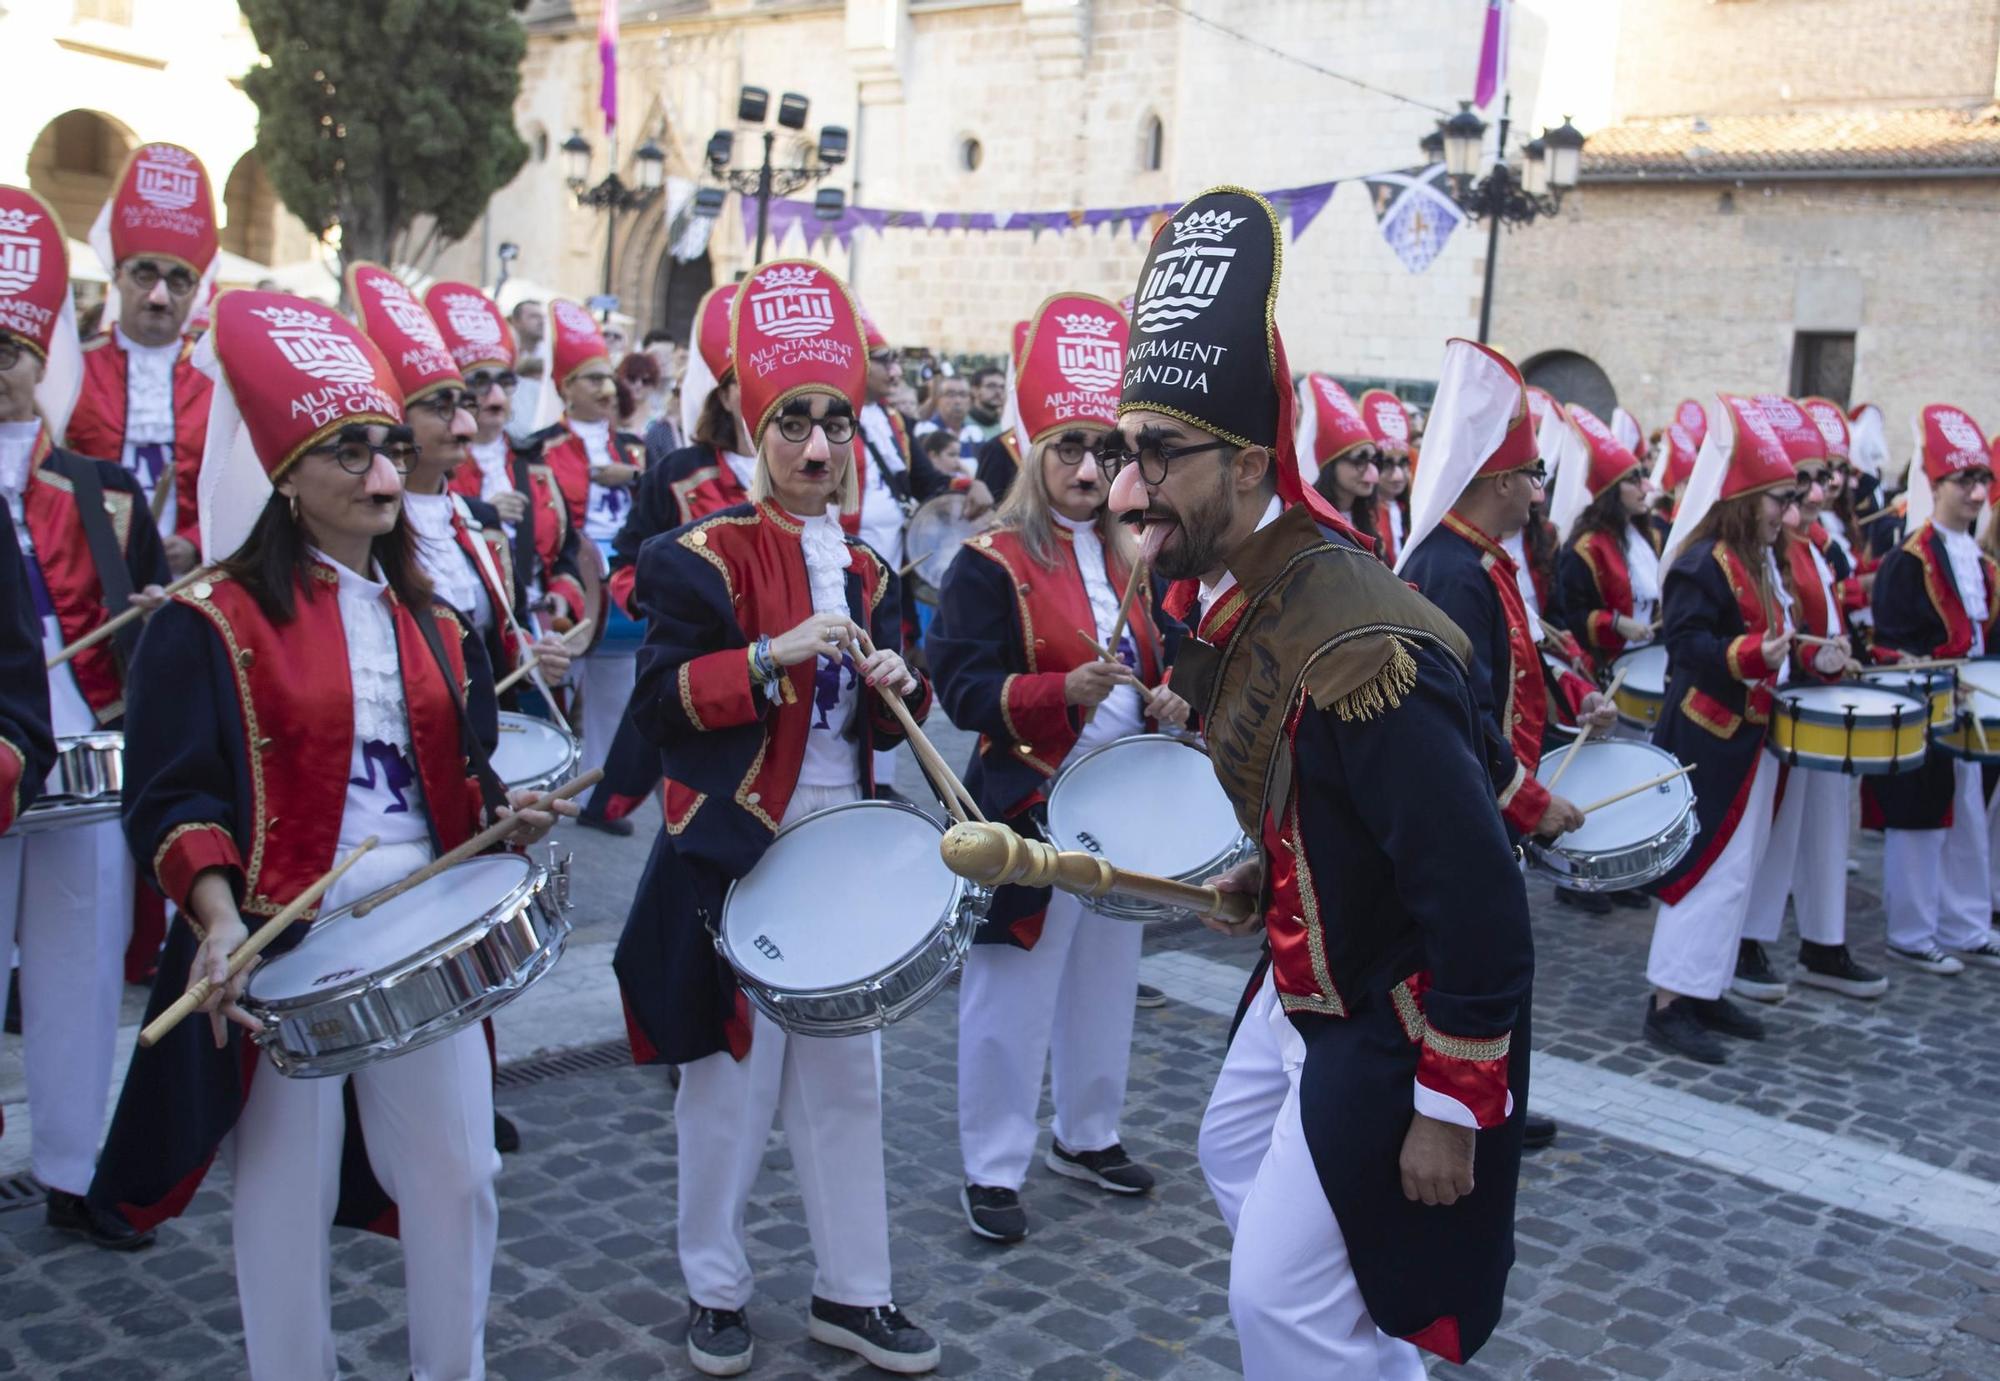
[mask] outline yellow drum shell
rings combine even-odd
[[[1769,743],[1781,761],[1801,768],[1862,774],[1882,774],[1913,769],[1924,760],[1929,736],[1929,718],[1921,701],[1876,686],[1808,686],[1781,692],[1771,715]]]
[[[1942,750],[1956,756],[1980,762],[2000,762],[2000,698],[1980,689],[1969,688],[1970,694],[1964,709],[1949,718],[1948,727],[1933,730],[1933,741]],[[1975,716],[1979,727],[1974,729]]]
[[[1899,672],[1891,670],[1863,674],[1861,680],[1864,684],[1890,690],[1908,697],[1927,700],[1930,706],[1929,723],[1935,726],[1948,726],[1954,718],[1953,678],[1945,672]]]
[[[1626,673],[1613,699],[1622,721],[1633,726],[1649,730],[1657,722],[1665,706],[1666,669],[1667,655],[1665,645],[1656,643],[1623,655],[1614,661],[1613,667]]]

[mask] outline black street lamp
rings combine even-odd
[[[1557,216],[1565,194],[1577,185],[1585,138],[1568,120],[1523,147],[1523,163],[1518,171],[1505,160],[1511,108],[1511,93],[1505,99],[1497,133],[1495,163],[1485,177],[1476,179],[1486,125],[1464,101],[1458,113],[1441,122],[1419,142],[1429,163],[1443,162],[1452,185],[1453,199],[1473,221],[1487,220],[1489,233],[1477,340],[1486,343],[1489,332],[1499,231],[1501,224],[1528,224],[1538,218]]]
[[[595,187],[588,185],[592,147],[577,130],[559,146],[565,162],[566,182],[579,206],[588,206],[604,212],[608,216],[603,268],[602,297],[607,300],[603,313],[608,316],[613,283],[615,228],[619,213],[643,211],[657,199],[663,186],[665,153],[650,137],[633,153],[636,185],[629,185],[619,176],[615,164]]]
[[[784,196],[829,176],[848,156],[848,131],[843,126],[822,126],[816,146],[800,136],[790,139],[795,162],[784,168],[773,167],[777,130],[762,129],[762,164],[755,168],[730,168],[735,149],[735,131],[727,129],[715,131],[706,145],[706,160],[712,175],[728,189],[757,199],[757,233],[754,263],[763,262],[771,197]],[[738,124],[764,126],[769,106],[769,94],[764,88],[745,86],[739,91]],[[787,91],[778,98],[777,124],[784,129],[804,131],[809,105],[805,96]],[[839,188],[822,188],[815,196],[815,216],[822,220],[837,220],[845,210],[845,193]],[[719,216],[724,203],[724,187],[704,187],[697,192],[691,209],[696,216]]]

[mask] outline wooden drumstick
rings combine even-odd
[[[508,838],[522,826],[517,813],[498,820],[452,849],[398,881],[359,900],[349,910],[354,917],[363,917],[378,907]],[[600,767],[586,772],[539,796],[522,809],[546,809],[555,802],[572,798],[602,779],[604,772]]]
[[[1117,648],[1127,623],[1134,595],[1148,580],[1147,565],[1143,558],[1134,565],[1121,599],[1107,644],[1101,645],[1087,638],[1105,661],[1116,664],[1120,661],[1112,649]],[[1082,723],[1088,725],[1094,716],[1096,706],[1083,710]]]
[[[1581,747],[1592,737],[1596,727],[1594,723],[1587,723],[1582,728],[1577,737],[1568,748],[1563,759],[1545,786],[1552,796],[1557,785],[1571,764],[1579,754]],[[1603,694],[1606,702],[1613,702],[1626,674],[1627,668],[1621,667],[1615,671],[1611,682]]]
[[[65,646],[46,660],[46,668],[52,669],[110,637],[128,624],[144,615],[147,611],[136,604],[130,604],[127,608],[75,641]],[[213,573],[211,568],[198,567],[163,588],[163,595],[169,597],[180,592],[201,578]]]
[[[334,867],[305,889],[290,903],[262,924],[229,957],[227,972],[229,979],[239,975],[258,954],[301,917],[363,856],[377,845],[379,837],[370,835]],[[216,985],[205,977],[195,982],[184,994],[141,1030],[138,1045],[150,1048],[201,1006],[215,990]]]
[[[896,717],[915,756],[931,780],[948,812],[955,820],[984,822],[985,818],[969,792],[916,722],[899,694],[889,687],[877,687],[878,692]],[[860,644],[865,656],[873,656],[876,649],[866,630],[860,630]]]
[[[1581,813],[1586,816],[1600,809],[1651,789],[1692,772],[1694,765],[1683,765],[1675,769],[1620,791],[1581,808]]]
[[[531,649],[521,664],[498,681],[495,686],[495,696],[503,694],[533,672],[537,665]],[[586,618],[561,635],[559,640],[574,653],[579,638],[586,638],[594,623],[594,619]]]
[[[940,843],[941,858],[954,873],[989,887],[1017,884],[1034,887],[1052,886],[1082,897],[1099,898],[1113,891],[1235,922],[1249,920],[1255,913],[1256,899],[1248,893],[1229,892],[1124,869],[1087,852],[1058,850],[1048,844],[1020,836],[1005,826],[979,822],[954,824]]]

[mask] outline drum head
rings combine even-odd
[[[296,947],[256,968],[249,982],[248,993],[261,1003],[276,1003],[316,994],[401,965],[496,909],[527,882],[536,865],[524,855],[499,854],[466,860],[357,919],[343,909],[320,918]]]
[[[1654,644],[1619,657],[1614,663],[1614,668],[1625,670],[1623,686],[1637,692],[1659,696],[1664,695],[1667,679],[1667,650],[1664,644]],[[1580,762],[1572,772],[1582,770],[1584,764]]]
[[[1537,772],[1538,780],[1548,781],[1567,754],[1580,753],[1578,760],[1562,777],[1559,794],[1581,808],[1676,768],[1679,764],[1670,754],[1649,744],[1634,741],[1592,740],[1578,748],[1564,747],[1544,757]],[[1552,842],[1554,848],[1567,852],[1606,854],[1640,844],[1664,834],[1693,802],[1693,789],[1685,775],[1591,813],[1580,828],[1565,833]]]
[[[512,711],[499,714],[499,739],[490,759],[495,773],[509,788],[544,781],[564,768],[573,752],[571,740],[550,722]]]
[[[1883,687],[1848,684],[1787,687],[1778,694],[1779,707],[1773,715],[1786,713],[1784,706],[1796,701],[1804,713],[1842,718],[1850,708],[1859,715],[1891,720],[1900,709],[1903,722],[1912,723],[1927,713],[1921,700]]]
[[[837,807],[804,818],[781,831],[751,871],[733,885],[724,903],[721,930],[731,964],[750,978],[774,989],[805,993],[850,985],[886,972],[921,945],[951,915],[960,884],[939,856],[940,828],[920,811],[892,802],[865,801]]]
[[[946,494],[924,503],[911,515],[905,537],[906,559],[914,563],[912,574],[920,584],[935,590],[941,588],[946,573],[964,543],[987,527],[990,520],[985,514],[975,521],[963,517],[964,496],[957,494]]]
[[[1175,878],[1224,856],[1241,837],[1241,828],[1204,749],[1167,736],[1149,735],[1117,740],[1067,765],[1049,794],[1048,831],[1057,849],[1091,852],[1120,867]]]

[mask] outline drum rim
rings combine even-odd
[[[1838,710],[1803,708],[1795,715],[1784,707],[1793,702],[1791,697],[1842,690],[1838,685],[1789,687],[1777,695],[1771,714],[1773,726],[1782,719],[1831,728],[1846,728],[1847,717]],[[1890,687],[1875,686],[1868,688],[1904,702],[1920,713],[1915,719],[1898,720],[1888,711],[1855,709],[1855,728],[1882,731],[1898,730],[1911,724],[1926,728],[1931,721],[1932,709],[1927,697],[1908,696]]]
[[[499,853],[467,859],[463,863],[483,863],[499,860],[519,860],[527,870],[521,881],[478,916],[393,965],[362,974],[348,982],[319,989],[312,993],[273,999],[260,999],[251,991],[257,974],[253,972],[244,992],[244,1007],[281,1014],[305,1006],[338,1000],[347,1000],[377,989],[460,948],[469,937],[476,939],[519,911],[547,888],[550,869],[524,854]],[[352,907],[364,898],[315,918],[306,935],[285,954],[292,954],[322,929],[344,919],[353,920]],[[446,878],[453,869],[437,876]]]
[[[782,987],[765,978],[745,972],[727,935],[727,920],[730,902],[749,873],[731,880],[710,934],[716,949],[740,981],[800,999],[829,996],[859,988],[904,965],[931,944],[940,931],[959,924],[959,911],[985,889],[946,869],[954,884],[944,916],[925,931],[917,942],[870,976],[823,987],[811,988]],[[946,832],[936,819],[910,803],[863,798],[815,810],[780,827],[766,847],[766,854],[785,836],[814,820],[863,807],[878,811],[885,808],[915,816],[936,831],[940,841]]]
[[[1601,859],[1627,853],[1642,846],[1636,842],[1615,848],[1595,850],[1563,847],[1559,838],[1554,841],[1538,844],[1531,840],[1530,845],[1538,851],[1582,859]],[[1608,747],[1641,749],[1678,767],[1678,760],[1672,754],[1652,743],[1634,739],[1594,739],[1582,744],[1583,748]],[[1684,820],[1694,814],[1699,798],[1688,778],[1684,776],[1675,780],[1686,785],[1686,796],[1674,818],[1659,837],[1663,838],[1681,828]],[[1537,765],[1537,773],[1554,758],[1577,747],[1573,742],[1551,750]]]
[[[1053,811],[1056,796],[1066,778],[1092,760],[1110,751],[1131,743],[1156,741],[1170,743],[1193,750],[1212,762],[1212,756],[1204,745],[1189,737],[1160,732],[1127,735],[1113,739],[1067,761],[1050,782],[1044,797],[1047,811]],[[1186,872],[1162,875],[1176,881],[1189,881],[1199,874],[1204,876],[1241,848],[1240,840],[1247,838],[1240,829],[1240,821],[1237,825],[1237,842],[1232,842],[1224,852]],[[1046,828],[1050,843],[1058,848],[1070,847],[1055,837],[1055,825],[1050,821]]]

